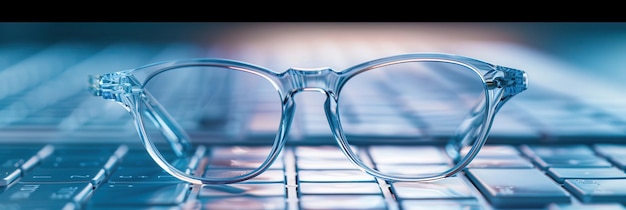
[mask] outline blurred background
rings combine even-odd
[[[188,42],[210,49],[218,46],[225,50],[235,51],[243,47],[256,46],[266,48],[284,47],[283,51],[300,51],[313,46],[306,46],[321,40],[347,45],[363,43],[396,44],[411,46],[397,52],[423,51],[437,48],[441,51],[450,51],[459,50],[469,43],[479,43],[514,44],[543,53],[551,57],[572,65],[583,74],[615,84],[621,84],[626,71],[622,71],[626,47],[626,23],[617,22],[391,22],[258,22],[75,22],[0,22],[0,44],[27,42],[44,43],[48,44],[63,41],[73,41],[93,43],[131,42],[154,43]],[[499,50],[486,45],[470,52],[491,53]],[[487,57],[482,59],[496,62],[498,58]],[[236,58],[241,55],[229,55]]]
[[[84,131],[108,130],[107,134],[116,133],[120,136],[135,137],[130,118],[118,104],[111,105],[89,95],[86,90],[87,75],[111,72],[137,67],[154,62],[194,57],[217,57],[239,60],[260,65],[280,72],[290,67],[319,67],[326,66],[339,70],[373,59],[397,54],[419,52],[433,52],[459,54],[496,64],[525,70],[529,76],[529,90],[510,101],[496,118],[492,140],[517,139],[547,141],[574,141],[584,138],[596,138],[609,141],[619,141],[626,137],[626,82],[626,24],[615,22],[339,22],[88,22],[2,22],[0,26],[0,108],[0,141],[10,141],[27,136],[59,141],[69,136],[81,136]]]

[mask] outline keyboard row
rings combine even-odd
[[[466,170],[453,177],[433,182],[389,182],[372,177],[354,167],[335,146],[299,146],[286,148],[280,158],[269,170],[257,177],[237,184],[196,186],[185,183],[169,175],[153,162],[142,148],[124,145],[73,145],[3,146],[0,151],[0,209],[108,209],[112,208],[151,209],[158,208],[171,209],[411,209],[438,206],[448,209],[546,208],[555,209],[589,208],[598,209],[623,209],[626,198],[626,145],[597,144],[593,145],[568,145],[552,146],[530,145],[487,145]],[[412,170],[427,170],[437,164],[408,163],[405,159],[395,163],[385,158],[413,150],[423,150],[434,146],[372,146],[359,148],[371,156],[372,162],[399,173]]]

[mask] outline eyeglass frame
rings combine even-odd
[[[235,60],[215,58],[198,58],[155,63],[132,69],[99,75],[89,75],[89,90],[93,95],[118,102],[133,116],[135,125],[143,145],[153,160],[168,173],[181,180],[194,184],[226,184],[240,182],[257,176],[267,170],[285,146],[286,140],[295,110],[295,102],[293,98],[296,93],[304,91],[317,91],[326,94],[324,106],[326,117],[334,137],[343,154],[362,171],[379,178],[394,181],[433,181],[452,176],[465,168],[474,158],[485,143],[492,125],[495,115],[505,102],[515,95],[527,89],[528,84],[526,72],[520,70],[496,65],[464,56],[440,53],[412,53],[386,57],[373,60],[339,71],[327,67],[312,69],[291,68],[283,72],[279,73],[263,67]],[[462,123],[454,137],[445,146],[446,153],[456,162],[455,166],[439,174],[418,177],[384,174],[363,163],[351,149],[340,122],[338,109],[340,91],[345,83],[358,74],[384,66],[407,62],[421,62],[421,61],[454,63],[473,70],[483,82],[484,100],[476,106],[464,121],[471,121],[472,123]],[[280,124],[269,155],[259,167],[245,174],[236,177],[208,179],[191,175],[178,169],[165,160],[149,137],[144,127],[141,107],[143,102],[152,120],[156,120],[157,125],[177,156],[182,157],[184,152],[192,149],[189,136],[143,86],[153,77],[161,72],[189,66],[221,67],[255,74],[270,82],[277,91],[281,100],[282,108]],[[460,159],[461,148],[472,144],[471,149]],[[483,126],[472,125],[477,117],[482,117]],[[467,138],[469,134],[479,135],[474,138]]]

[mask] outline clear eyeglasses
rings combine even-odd
[[[527,88],[526,72],[456,55],[419,53],[392,56],[366,62],[341,71],[335,71],[328,68],[306,69],[292,68],[280,73],[258,66],[232,60],[218,59],[194,59],[157,63],[133,69],[90,77],[90,90],[94,95],[118,102],[130,112],[143,145],[157,164],[173,176],[192,184],[228,184],[250,179],[277,165],[283,149],[295,114],[296,94],[305,91],[321,92],[326,98],[323,106],[325,114],[308,123],[316,126],[328,124],[338,146],[350,162],[363,171],[377,177],[393,181],[432,181],[452,176],[467,166],[485,143],[496,113],[506,101]],[[364,142],[384,144],[391,143],[434,143],[442,146],[450,162],[427,172],[395,172],[382,169],[371,159],[364,159],[366,151],[357,146]],[[410,160],[424,155],[407,152],[391,158]],[[372,137],[368,132],[380,134]]]

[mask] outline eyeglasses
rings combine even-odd
[[[339,148],[351,163],[368,174],[391,181],[432,181],[455,175],[469,164],[485,143],[495,115],[506,101],[527,88],[527,76],[523,71],[491,64],[463,56],[444,54],[417,54],[391,56],[369,61],[341,71],[324,68],[310,69],[292,68],[280,73],[258,66],[238,61],[221,59],[194,59],[157,63],[133,69],[89,77],[91,94],[118,102],[129,111],[144,147],[157,164],[174,177],[193,184],[228,184],[250,179],[275,166],[287,141],[288,134],[295,115],[296,94],[307,91],[319,92],[325,96],[324,106],[325,116],[318,116],[321,121],[309,122],[316,125],[328,124]],[[374,142],[382,144],[393,142],[410,143],[436,142],[450,159],[429,172],[393,172],[378,166],[376,160],[366,159],[367,147],[360,147],[361,142]],[[419,156],[418,151],[397,154],[396,159],[413,160]],[[370,138],[362,132],[375,130],[388,134]]]

